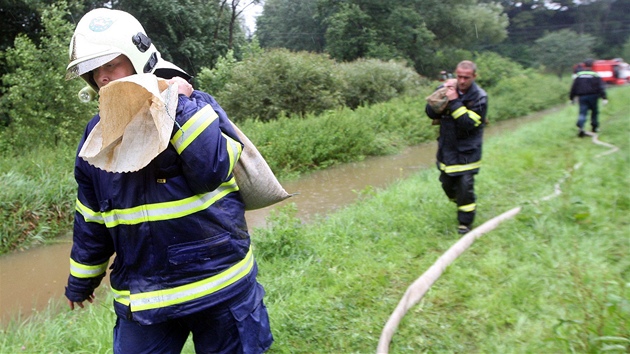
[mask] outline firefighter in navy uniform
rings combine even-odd
[[[593,59],[588,59],[584,61],[584,68],[577,72],[570,91],[570,99],[572,103],[577,96],[579,103],[579,110],[578,119],[576,125],[579,129],[578,136],[583,138],[585,135],[584,128],[587,118],[588,111],[590,110],[591,126],[593,134],[597,132],[599,127],[598,112],[599,114],[598,99],[603,99],[604,106],[607,102],[607,97],[604,83],[600,76],[593,70]]]
[[[456,66],[456,79],[449,79],[437,89],[445,88],[448,103],[442,112],[438,112],[432,105],[427,104],[425,111],[428,117],[439,123],[440,129],[438,140],[437,166],[441,173],[439,178],[443,189],[448,198],[457,204],[458,232],[464,234],[470,231],[475,218],[476,206],[476,196],[474,190],[474,177],[479,171],[481,163],[482,151],[483,129],[485,125],[488,105],[486,92],[475,83],[476,73],[476,65],[470,61],[462,61]]]
[[[267,311],[263,301],[264,289],[257,281],[257,266],[253,256],[245,218],[245,207],[233,174],[242,146],[225,113],[209,94],[191,89],[186,72],[162,58],[138,21],[128,13],[109,9],[98,9],[88,12],[78,23],[71,42],[68,78],[81,77],[96,91],[113,81],[138,73],[151,73],[178,84],[177,106],[170,144],[144,167],[135,172],[115,173],[97,168],[78,156],[75,162],[75,176],[78,186],[69,278],[65,293],[71,309],[93,301],[93,292],[105,275],[110,258],[115,254],[110,276],[117,318],[113,338],[113,353],[179,353],[192,332],[196,353],[260,353],[266,351],[273,341]],[[98,113],[88,124],[79,146],[79,152],[99,120]],[[188,132],[184,137],[179,137],[180,131]]]

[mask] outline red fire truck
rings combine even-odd
[[[613,59],[611,60],[595,60],[593,63],[593,71],[597,73],[602,79],[606,83],[612,85],[619,85],[624,84],[630,82],[630,66],[621,59]]]

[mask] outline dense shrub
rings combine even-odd
[[[534,71],[524,71],[520,74],[503,78],[504,79],[488,89],[489,101],[489,115],[488,117],[490,121],[498,121],[526,115],[532,112],[547,108],[568,100],[569,87],[570,83],[561,81],[554,77],[533,72]]]
[[[326,110],[343,106],[340,90],[342,83],[338,74],[336,64],[325,55],[302,52],[294,53],[282,49],[268,51],[260,55],[238,63],[231,67],[230,81],[225,84],[222,89],[212,93],[234,121],[238,121],[248,118],[255,118],[265,121],[293,114],[303,116],[309,113],[320,113]],[[205,71],[200,79],[200,89],[205,90],[203,82],[210,82],[207,77],[213,73]]]
[[[343,94],[345,105],[353,109],[363,105],[384,102],[398,96],[415,91],[416,91],[423,81],[420,76],[411,68],[407,67],[404,62],[387,61],[387,62],[375,59],[363,59],[352,62],[339,64],[341,74],[344,82]]]
[[[211,69],[206,67],[202,68],[198,76],[194,78],[193,85],[199,89],[214,95],[225,87],[227,83],[231,82],[233,69],[237,64],[238,62],[234,56],[232,51],[229,51],[227,55],[218,59],[214,69]]]
[[[75,143],[83,130],[86,122],[96,111],[96,104],[82,104],[76,95],[85,84],[81,79],[65,81],[65,70],[68,60],[68,40],[72,37],[73,26],[63,19],[65,9],[53,5],[42,12],[42,20],[44,27],[41,44],[37,45],[24,35],[17,36],[13,48],[6,49],[6,56],[8,71],[2,78],[3,93],[0,97],[0,111],[5,112],[5,125],[0,127],[0,150],[5,153],[16,152],[41,144],[56,145],[67,143]]]
[[[475,81],[486,90],[491,88],[506,79],[522,76],[527,70],[517,63],[492,52],[476,53],[472,59],[477,66],[478,75]]]
[[[325,111],[346,106],[354,109],[360,106],[386,101],[405,94],[412,94],[428,82],[402,62],[391,61],[387,62],[373,59],[338,64],[324,55],[301,52],[295,53],[282,49],[266,51],[237,63],[230,54],[219,61],[214,69],[204,68],[196,79],[196,83],[199,88],[214,95],[233,120],[240,121],[249,118],[259,119],[263,121],[273,120],[281,116],[287,117],[292,115],[303,117],[307,114],[318,114]]]

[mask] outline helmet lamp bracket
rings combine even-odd
[[[150,48],[151,44],[151,39],[141,32],[138,32],[138,33],[132,36],[132,40],[133,44],[137,47],[139,51],[143,53],[147,51]]]
[[[143,69],[144,73],[150,73],[156,65],[158,61],[157,52],[153,52],[147,61]]]

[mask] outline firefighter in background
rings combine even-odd
[[[440,127],[440,131],[438,139],[437,166],[441,173],[439,179],[443,189],[448,198],[457,204],[458,232],[463,235],[470,231],[476,214],[476,196],[474,190],[474,176],[478,173],[481,164],[483,131],[485,125],[488,105],[487,95],[485,91],[475,83],[476,73],[476,65],[470,61],[462,61],[457,65],[454,79],[449,79],[437,89],[436,93],[442,91],[445,98],[444,105],[438,108],[431,104],[427,104],[425,110],[427,116],[437,122]]]
[[[439,81],[442,82],[447,81],[445,80],[449,79],[453,78],[453,74],[444,70],[441,70],[439,76]]]
[[[184,71],[163,59],[137,20],[126,12],[102,8],[88,12],[77,24],[70,46],[70,63],[67,69],[67,78],[81,77],[96,91],[113,81],[135,74],[150,73],[178,84],[177,108],[169,145],[144,167],[134,172],[115,173],[96,168],[78,156],[74,162],[78,191],[70,264],[70,274],[65,294],[72,310],[94,300],[94,291],[105,275],[111,256],[115,254],[110,276],[116,322],[113,333],[113,353],[179,353],[192,332],[196,353],[260,353],[266,351],[273,341],[266,307],[263,302],[264,289],[257,281],[257,266],[253,256],[245,218],[245,207],[232,173],[242,147],[235,132],[230,130],[226,114],[210,95],[192,88]],[[89,123],[79,146],[79,151],[101,117],[97,114]],[[188,133],[185,140],[173,138],[180,130]]]
[[[603,105],[607,104],[607,97],[604,83],[600,76],[592,70],[593,62],[592,58],[584,60],[584,68],[575,75],[570,92],[570,101],[573,102],[577,98],[579,102],[579,110],[578,119],[576,124],[579,130],[578,137],[585,137],[584,126],[587,119],[587,115],[590,110],[590,117],[592,132],[596,133],[599,128],[598,111],[598,100],[603,98]]]

